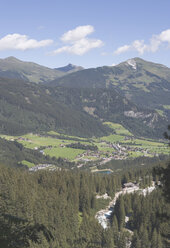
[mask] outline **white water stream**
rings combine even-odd
[[[102,226],[105,229],[109,227],[109,220],[111,215],[114,210],[114,207],[118,198],[121,194],[133,193],[137,191],[138,191],[145,196],[147,195],[145,194],[151,193],[155,188],[155,184],[156,183],[152,182],[152,186],[148,187],[144,189],[140,189],[139,186],[135,185],[132,187],[126,187],[124,188],[120,191],[115,194],[115,197],[114,197],[106,208],[101,210],[96,213],[95,217]]]

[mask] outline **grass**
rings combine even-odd
[[[65,139],[69,138],[71,141],[71,139],[75,139],[76,137],[76,139],[81,141],[82,139],[82,142],[85,138],[75,136],[71,136],[67,135],[52,131],[47,132],[49,133],[47,134],[52,135],[62,136],[64,140],[65,137]]]
[[[28,141],[21,141],[22,144],[23,142],[26,146],[27,143],[30,143],[37,147],[44,146],[55,146],[63,143],[63,141],[62,140],[53,138],[48,136],[46,137],[36,135],[32,134],[28,134],[23,136],[22,137],[27,139],[31,141],[30,142]]]
[[[24,147],[32,149],[43,147],[43,152],[44,150],[45,155],[49,155],[50,157],[54,157],[58,158],[60,157],[65,158],[71,161],[78,161],[79,159],[75,157],[81,154],[87,152],[82,149],[77,149],[66,147],[60,147],[61,144],[65,145],[79,142],[82,144],[86,144],[90,145],[92,143],[98,147],[99,154],[100,158],[93,156],[96,152],[91,152],[86,156],[82,157],[85,159],[88,159],[92,161],[112,156],[114,151],[115,152],[117,151],[113,148],[109,147],[109,143],[119,143],[123,146],[129,146],[135,148],[143,148],[143,151],[129,151],[129,157],[134,158],[146,155],[149,156],[153,156],[156,154],[164,154],[169,155],[169,150],[168,145],[154,140],[139,139],[135,139],[130,132],[121,125],[117,123],[108,122],[104,122],[104,124],[109,126],[116,133],[110,135],[99,138],[86,140],[82,138],[74,136],[70,136],[51,131],[47,133],[48,134],[43,136],[36,134],[28,134],[21,136],[16,136],[0,135],[0,137],[9,140],[16,140],[21,143],[22,143]],[[21,161],[30,168],[34,165],[26,161]],[[145,153],[146,150],[148,150],[148,154]],[[49,135],[56,135],[56,137],[51,136]],[[58,135],[61,138],[57,138]]]
[[[149,146],[160,147],[165,146],[165,144],[158,142],[146,140],[139,139],[135,139],[135,143],[138,144],[140,144],[144,146],[151,147]]]
[[[101,147],[100,146],[99,151],[106,152],[114,152],[116,150],[114,148],[106,147]]]
[[[170,110],[170,105],[163,105],[164,109],[169,110]]]
[[[0,138],[3,138],[10,141],[11,140],[12,141],[18,138],[18,136],[12,136],[4,135],[0,135]]]
[[[115,142],[119,142],[124,140],[124,136],[120,135],[113,135],[115,134],[112,135],[101,137],[101,140],[113,143]]]
[[[161,109],[156,109],[157,113],[161,116],[165,116],[164,111],[160,110]]]
[[[44,149],[45,156],[46,155],[48,155],[52,157],[55,156],[53,157],[59,158],[59,157],[68,159],[69,160],[73,160],[80,154],[84,153],[84,150],[78,149],[69,148],[63,147],[64,148],[60,147],[56,147],[49,149],[50,148]]]
[[[107,125],[117,133],[115,134],[122,135],[133,136],[133,134],[131,133],[121,125],[117,123],[107,122],[102,123],[106,125]]]
[[[129,154],[129,157],[133,158],[142,157],[145,155],[141,152],[137,151],[138,152],[131,151],[127,154]],[[148,154],[146,155],[149,157],[152,155]]]
[[[35,164],[25,160],[24,159],[21,163],[24,165],[25,165],[29,168],[36,166],[35,165]]]
[[[147,87],[143,84],[133,84],[134,87],[141,89],[146,92],[150,92],[150,90],[146,88]]]

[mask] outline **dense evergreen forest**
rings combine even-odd
[[[100,208],[104,207],[104,203],[96,199],[96,194],[103,194],[107,192],[112,198],[121,188],[125,181],[138,181],[144,187],[149,185],[153,177],[152,170],[147,169],[131,171],[124,173],[107,175],[93,174],[85,172],[64,170],[52,172],[48,171],[39,171],[34,173],[30,173],[23,169],[16,169],[0,166],[0,247],[7,248],[28,248],[88,248],[92,247],[99,248],[126,248],[130,239],[132,248],[143,248],[168,247],[170,228],[169,230],[170,205],[164,200],[161,190],[158,189],[145,197],[137,194],[129,195],[125,195],[117,200],[114,214],[112,219],[111,228],[103,229],[95,218],[95,214]],[[130,216],[129,227],[134,234],[130,234],[125,227],[125,215]],[[155,179],[158,183],[159,177],[154,175]]]
[[[135,156],[139,149],[129,149],[123,160],[121,156],[115,158],[116,148],[114,148],[113,143],[123,146],[127,145],[141,146],[135,140],[142,137],[156,139],[162,139],[162,133],[170,119],[169,93],[170,89],[170,68],[136,58],[114,66],[107,66],[86,69],[71,65],[64,67],[52,69],[33,63],[21,61],[13,57],[5,59],[0,59],[0,134],[16,136],[31,133],[64,140],[59,145],[48,147],[44,143],[32,149],[27,148],[10,137],[11,141],[0,138],[0,248],[170,248],[170,163],[166,162],[168,155],[158,155],[155,148],[153,153],[144,153],[148,148],[143,149],[142,157]],[[64,147],[84,150],[88,155],[81,154],[85,160],[75,160],[71,162],[63,158],[50,157],[44,150],[58,147]],[[96,217],[98,212],[106,209],[112,212],[108,219],[107,228],[103,228]],[[137,187],[137,192],[123,194],[123,188],[128,182]],[[48,170],[30,171],[31,164],[36,166],[43,165],[53,167]],[[112,144],[105,136],[117,135]],[[100,149],[101,142],[96,141],[98,137],[103,137],[104,146]],[[148,193],[144,194],[144,190],[152,185],[154,189]],[[124,131],[115,128],[114,124],[120,124]],[[170,135],[166,131],[165,138],[170,141]],[[112,122],[114,129],[105,123]],[[116,198],[114,205],[109,204]],[[118,149],[118,153],[122,153],[123,149]],[[118,134],[123,134],[123,141]],[[93,151],[97,156],[91,156]],[[132,159],[128,159],[131,152]],[[144,157],[150,155],[155,157]],[[71,140],[68,145],[67,140]],[[102,151],[104,155],[100,156]],[[111,174],[103,174],[107,172]]]
[[[132,242],[131,247],[136,248],[147,247],[154,248],[158,248],[169,247],[170,229],[169,221],[170,219],[170,205],[166,203],[164,199],[160,190],[155,190],[150,194],[145,196],[137,194],[128,194],[124,196],[119,198],[116,204],[114,214],[112,218],[112,224],[111,228],[115,235],[117,231],[121,231],[126,226],[125,221],[125,216],[129,216],[128,228],[133,231]]]
[[[47,155],[45,156],[37,150],[30,149],[26,148],[20,143],[19,143],[16,141],[8,141],[4,139],[0,138],[0,163],[7,166],[12,167],[23,167],[22,162],[24,160],[26,160],[32,163],[37,164],[52,164],[57,166],[58,167],[66,168],[70,168],[72,164],[71,162],[65,161],[62,159],[61,158],[57,159],[55,158],[57,157],[51,157]]]
[[[30,132],[37,132],[54,130],[55,131],[72,135],[80,136],[85,137],[100,136],[107,135],[111,130],[104,125],[98,120],[84,111],[80,111],[69,104],[61,102],[57,98],[52,96],[53,89],[49,89],[45,87],[28,82],[16,79],[0,78],[0,133],[14,135],[19,135],[24,134]]]

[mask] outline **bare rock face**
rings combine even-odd
[[[131,111],[124,111],[124,115],[127,117],[129,117],[137,119],[141,119],[142,122],[148,126],[148,127],[153,128],[156,126],[159,121],[160,116],[159,115],[158,113],[148,113],[148,114],[141,112],[136,112],[133,110],[129,110]],[[166,119],[165,117],[164,119]]]
[[[151,113],[147,114],[145,114],[142,112],[135,112],[132,110],[128,111],[124,111],[124,115],[128,117],[137,118],[143,118],[141,119],[147,118],[152,116],[152,114]]]

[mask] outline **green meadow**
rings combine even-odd
[[[109,126],[113,130],[113,134],[106,136],[98,138],[94,138],[88,139],[72,136],[65,135],[52,131],[42,135],[32,133],[21,136],[14,136],[0,135],[0,137],[9,140],[13,141],[15,140],[20,143],[26,148],[43,150],[44,154],[53,157],[59,158],[59,157],[68,159],[70,161],[79,161],[80,157],[85,160],[89,160],[94,161],[103,158],[112,156],[116,151],[114,148],[110,147],[113,144],[119,144],[124,147],[139,148],[138,150],[134,151],[126,151],[126,152],[130,158],[134,158],[142,156],[153,156],[156,154],[164,154],[169,155],[168,145],[164,143],[153,140],[136,138],[126,129],[121,125],[116,123],[108,122],[103,123]],[[71,148],[72,147],[66,147],[66,145],[79,142],[84,145],[94,145],[98,147],[98,151],[90,151],[85,155],[87,150]],[[35,166],[27,161],[23,161],[21,162],[29,167]],[[140,151],[141,148],[144,151]]]
[[[46,155],[50,155],[48,156],[59,158],[59,157],[68,159],[69,160],[73,160],[80,154],[84,153],[84,150],[78,149],[69,148],[65,147],[55,147],[51,148],[48,148],[44,149],[45,156]]]
[[[133,136],[133,134],[131,133],[120,124],[116,123],[108,122],[104,122],[103,124],[107,125],[112,129],[114,130],[117,135],[122,135]]]
[[[28,161],[24,160],[23,159],[22,164],[28,166],[26,167],[30,168],[34,166],[36,165]]]

